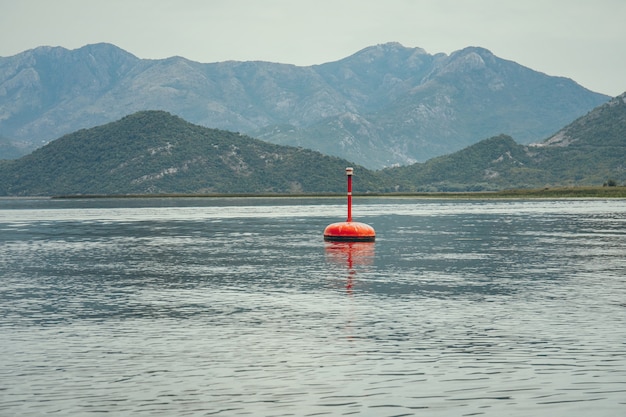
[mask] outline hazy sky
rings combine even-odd
[[[626,91],[626,0],[0,0],[0,56],[7,57],[41,45],[62,46],[71,50],[91,43],[110,42],[140,58],[163,58],[178,55],[195,61],[208,63],[229,60],[260,60],[301,65],[319,64],[344,58],[368,46],[395,41],[407,47],[420,47],[431,53],[450,53],[468,46],[479,46],[489,49],[496,55],[550,75],[565,76],[594,91],[616,96]]]

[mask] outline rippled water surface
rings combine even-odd
[[[405,416],[626,416],[626,200],[477,201],[364,198],[354,200],[353,217],[376,228],[376,243],[334,244],[322,242],[323,227],[346,217],[343,199],[241,199],[0,200],[0,416],[98,416],[311,416],[316,415]]]

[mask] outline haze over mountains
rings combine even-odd
[[[41,47],[10,57],[0,58],[0,158],[14,158],[64,134],[118,120],[127,115],[144,110],[164,110],[195,124],[239,132],[270,142],[307,148],[347,159],[372,169],[396,165],[404,165],[457,151],[486,138],[506,134],[522,144],[541,141],[610,98],[604,95],[592,92],[566,78],[549,76],[495,56],[485,49],[470,47],[451,54],[429,54],[419,48],[407,48],[395,43],[369,47],[339,61],[306,67],[264,62],[225,62],[204,64],[177,57],[160,60],[142,60],[110,44],[89,45],[73,51],[58,47]]]

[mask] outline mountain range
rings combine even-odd
[[[350,161],[303,148],[272,144],[239,133],[208,128],[193,124],[164,111],[142,111],[94,128],[80,130],[57,139],[19,159],[0,161],[0,196],[34,196],[100,194],[151,194],[174,193],[199,194],[230,193],[336,193],[345,190],[344,168],[354,164]],[[355,164],[355,192],[476,191],[573,185],[626,184],[626,93],[600,106],[561,129],[544,141],[529,145],[518,144],[511,136],[500,135],[485,139],[451,154],[433,158],[426,162],[374,171]]]
[[[338,61],[305,67],[257,61],[239,62],[199,63],[180,57],[157,60],[141,59],[111,44],[95,44],[72,50],[56,47],[40,47],[9,57],[0,57],[0,158],[16,158],[68,133],[103,125],[139,111],[162,110],[197,125],[236,132],[272,143],[306,148],[352,161],[370,169],[412,164],[457,151],[486,138],[506,134],[522,144],[539,142],[569,123],[609,100],[608,96],[590,91],[567,78],[550,76],[497,57],[484,48],[470,47],[449,54],[430,54],[419,48],[407,48],[395,42],[369,47]]]

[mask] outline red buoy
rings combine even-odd
[[[345,169],[348,181],[347,203],[348,209],[348,216],[346,222],[339,222],[328,225],[324,231],[324,240],[329,241],[352,241],[369,242],[375,240],[375,232],[372,227],[364,223],[352,221],[352,182],[353,168],[349,167]]]

